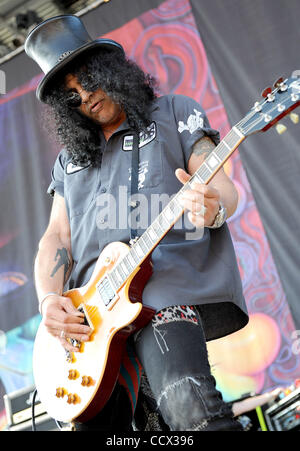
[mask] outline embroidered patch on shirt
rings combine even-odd
[[[153,121],[147,128],[147,132],[140,132],[139,137],[139,148],[143,147],[154,139],[155,139],[156,135],[156,125]],[[122,149],[125,151],[132,151],[133,147],[133,137],[132,135],[128,135],[123,138],[123,145]]]
[[[69,174],[71,174],[82,170],[88,167],[90,165],[84,166],[79,166],[72,164],[74,163],[69,162],[67,165],[66,169],[66,173]]]
[[[188,117],[186,125],[183,121],[178,121],[178,129],[179,133],[181,133],[186,130],[190,132],[190,134],[191,134],[199,128],[203,128],[204,123],[204,119],[202,116],[202,112],[198,111],[199,110],[194,109],[195,114],[192,114]]]

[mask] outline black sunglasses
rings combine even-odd
[[[66,102],[69,108],[70,107],[72,109],[76,109],[80,107],[82,103],[82,100],[80,94],[77,92],[72,91],[66,94]]]

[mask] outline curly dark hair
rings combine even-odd
[[[78,110],[71,109],[67,102],[67,98],[64,83],[65,75],[74,74],[83,88],[91,92],[101,88],[115,103],[120,105],[126,115],[129,126],[135,131],[145,131],[150,122],[150,116],[149,107],[151,103],[157,96],[155,92],[156,80],[150,74],[145,74],[137,64],[125,57],[124,53],[103,49],[97,51],[87,52],[84,57],[76,59],[59,72],[59,78],[54,79],[45,96],[45,101],[51,108],[46,110],[47,118],[47,126],[49,130],[49,119],[60,144],[71,154],[73,163],[83,165],[89,163],[96,165],[101,161],[102,150],[99,130],[100,126],[85,116]]]

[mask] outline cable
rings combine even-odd
[[[36,432],[37,431],[35,421],[35,405],[37,393],[37,389],[35,389],[33,393],[32,400],[31,410],[32,414],[32,431]],[[64,430],[62,425],[59,421],[55,419],[56,420],[54,420],[59,430],[62,431]]]
[[[55,420],[55,422],[59,430],[62,431],[63,429],[62,425],[61,424],[58,420]]]
[[[32,413],[32,431],[36,431],[35,418],[35,401],[37,394],[37,389],[35,389],[33,393],[31,409]]]

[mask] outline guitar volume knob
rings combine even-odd
[[[63,398],[66,393],[65,389],[61,387],[58,387],[56,390],[56,397],[59,398]]]
[[[73,380],[77,379],[79,376],[79,374],[77,370],[76,369],[73,369],[69,370],[69,372],[68,379]]]
[[[81,385],[84,386],[89,386],[91,385],[93,381],[91,377],[89,376],[82,376],[82,380]]]
[[[67,403],[70,404],[75,404],[79,402],[79,398],[77,394],[74,394],[70,393],[69,395],[68,393]]]

